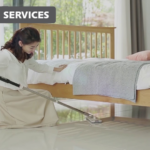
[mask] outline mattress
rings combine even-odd
[[[66,60],[62,59],[54,60],[37,60],[38,63],[46,64],[54,67],[58,67],[59,65],[66,64],[68,65],[63,71],[59,72],[53,72],[52,74],[46,73],[38,73],[30,69],[29,68],[27,82],[29,84],[34,84],[43,83],[51,85],[53,85],[56,83],[67,83],[72,84],[73,82],[73,77],[76,69],[83,63],[85,63],[90,61],[94,61],[111,60],[108,58],[101,58],[103,59],[95,58],[90,58],[88,59],[83,59],[85,60],[77,59],[72,59]],[[147,89],[150,88],[150,64],[147,64],[142,67],[140,71],[137,83],[137,90]],[[128,61],[127,59],[123,59],[122,61]]]

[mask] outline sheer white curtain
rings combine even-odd
[[[116,26],[115,33],[115,59],[125,59],[126,57],[127,56],[131,54],[131,33],[130,16],[130,0],[115,0],[115,28]],[[115,104],[115,114],[116,116],[127,117],[132,117],[132,106],[119,104]],[[127,110],[129,111],[126,111]]]
[[[130,0],[115,0],[115,28],[116,26],[115,33],[115,59],[123,59],[127,56],[131,54],[131,33],[130,16]]]
[[[4,46],[4,24],[1,24],[0,22],[0,49],[3,44]],[[0,6],[3,6],[3,0],[0,0]]]

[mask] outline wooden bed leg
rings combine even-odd
[[[113,103],[111,103],[110,110],[110,116],[114,121],[115,117],[115,104]]]

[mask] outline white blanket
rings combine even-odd
[[[61,59],[57,60],[38,60],[39,63],[45,63],[51,66],[53,66],[57,67],[60,65],[64,64],[68,64],[68,66],[61,72],[55,72],[52,74],[44,73],[40,73],[34,72],[34,71],[29,69],[27,82],[28,84],[32,84],[43,83],[52,85],[56,83],[65,83],[69,82],[69,84],[72,84],[73,82],[73,78],[76,68],[82,64],[82,63],[86,63],[86,62],[98,60],[100,61],[105,59],[106,60],[110,60],[105,58],[102,59],[94,58],[91,58],[83,60],[77,59],[65,60]],[[150,64],[146,65],[144,65],[141,70],[139,74],[139,76],[137,84],[137,90],[146,89],[150,88]],[[125,59],[124,61],[129,61]]]

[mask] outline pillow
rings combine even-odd
[[[134,54],[127,56],[127,59],[131,60],[140,61],[146,61],[150,60],[150,50],[146,50],[144,51],[138,52]]]

